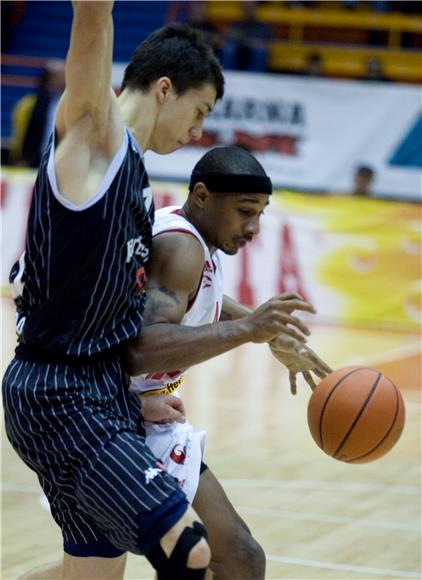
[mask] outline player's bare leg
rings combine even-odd
[[[23,575],[17,580],[62,580],[65,578],[71,580],[110,580],[122,580],[126,563],[127,554],[114,558],[80,557],[76,557],[65,553],[62,561],[57,561],[34,568]]]
[[[113,558],[83,557],[76,557],[65,553],[64,555],[62,579],[71,580],[81,580],[82,577],[85,580],[123,580],[125,566],[126,564],[127,554]]]
[[[126,563],[127,554],[114,558],[80,557],[76,557],[65,553],[63,561],[47,564],[32,570],[22,576],[20,580],[82,580],[122,580]],[[182,517],[160,540],[160,544],[166,556],[170,556],[184,530],[200,520],[193,510],[189,508]],[[211,555],[209,546],[205,538],[201,538],[189,551],[186,567],[195,570],[204,569],[208,567]]]
[[[208,533],[208,540],[212,553],[210,566],[215,580],[263,580],[265,576],[265,552],[252,536],[246,524],[237,513],[217,479],[210,470],[206,469],[201,475],[198,489],[193,504],[195,510],[203,521]]]

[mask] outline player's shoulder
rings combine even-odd
[[[163,245],[168,245],[175,250],[196,252],[202,257],[204,256],[205,244],[200,233],[192,223],[185,218],[178,206],[170,206],[156,210],[155,217],[155,222],[153,228],[153,238],[159,238]]]
[[[185,232],[165,232],[153,238],[151,257],[149,264],[149,277],[157,281],[162,285],[175,288],[185,288],[190,292],[192,288],[196,288],[204,267],[204,250],[199,241]]]
[[[199,238],[192,232],[188,230],[165,230],[154,236],[153,241],[153,257],[162,256],[170,259],[173,263],[177,261],[192,263],[193,259],[203,262],[204,258],[204,248]]]

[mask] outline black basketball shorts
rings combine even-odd
[[[128,379],[117,360],[99,361],[94,363],[69,365],[34,362],[15,358],[10,364],[3,379],[3,395],[6,431],[11,444],[25,463],[36,472],[43,489],[50,503],[52,515],[62,531],[65,551],[75,556],[92,556],[115,557],[127,551],[145,555],[180,518],[188,508],[188,503],[176,480],[164,471],[161,465],[146,446],[140,419],[140,404],[138,396],[128,390]]]

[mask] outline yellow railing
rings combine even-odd
[[[401,82],[422,82],[422,54],[392,50],[387,51],[379,48],[335,47],[318,44],[300,44],[275,41],[270,44],[269,57],[269,65],[271,69],[294,73],[305,69],[310,55],[318,53],[322,60],[324,73],[328,76],[341,76],[355,78],[364,78],[366,73],[366,66],[369,59],[376,57],[381,63],[387,78]]]
[[[402,33],[411,33],[422,34],[422,19],[415,16],[409,16],[397,13],[378,14],[371,12],[354,12],[338,9],[319,9],[309,10],[302,8],[286,8],[278,2],[270,2],[258,7],[257,13],[260,21],[287,29],[287,40],[275,40],[271,41],[269,63],[271,68],[276,70],[299,71],[303,70],[307,57],[312,53],[318,52],[324,60],[324,68],[327,74],[337,74],[355,77],[363,76],[365,71],[365,60],[375,56],[381,60],[387,76],[393,80],[415,82],[421,80],[422,62],[422,53],[414,50],[400,50]],[[368,31],[372,30],[387,31],[388,41],[386,47],[368,47],[324,43],[324,29],[353,30]],[[229,22],[242,20],[243,14],[240,2],[211,1],[207,3],[207,15],[211,23],[221,27]],[[307,29],[321,29],[321,42],[304,43],[304,38]]]

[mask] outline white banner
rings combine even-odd
[[[375,196],[421,199],[422,165],[422,134],[419,138],[418,160],[411,166],[391,164],[409,134],[422,131],[421,114],[421,95],[419,87],[381,83],[302,78],[289,76],[228,72],[226,76],[226,94],[213,113],[205,121],[203,142],[208,147],[221,145],[236,144],[244,146],[257,156],[277,187],[306,191],[351,192],[353,185],[353,176],[357,165],[363,164],[371,166],[375,173],[373,192]],[[193,167],[207,149],[196,145],[187,147],[164,158],[150,152],[145,155],[149,173],[153,178],[188,180]]]
[[[315,322],[360,325],[368,327],[420,331],[422,308],[421,243],[421,217],[418,206],[413,203],[401,203],[346,196],[321,196],[283,192],[274,192],[269,210],[263,216],[260,235],[234,256],[223,256],[225,292],[243,303],[255,306],[280,292],[293,291],[300,293],[318,309]],[[35,174],[29,171],[7,170],[3,173],[0,219],[3,225],[2,248],[2,289],[7,293],[7,281],[10,268],[24,250],[26,222]],[[183,203],[187,196],[187,184],[151,181],[156,207]]]

